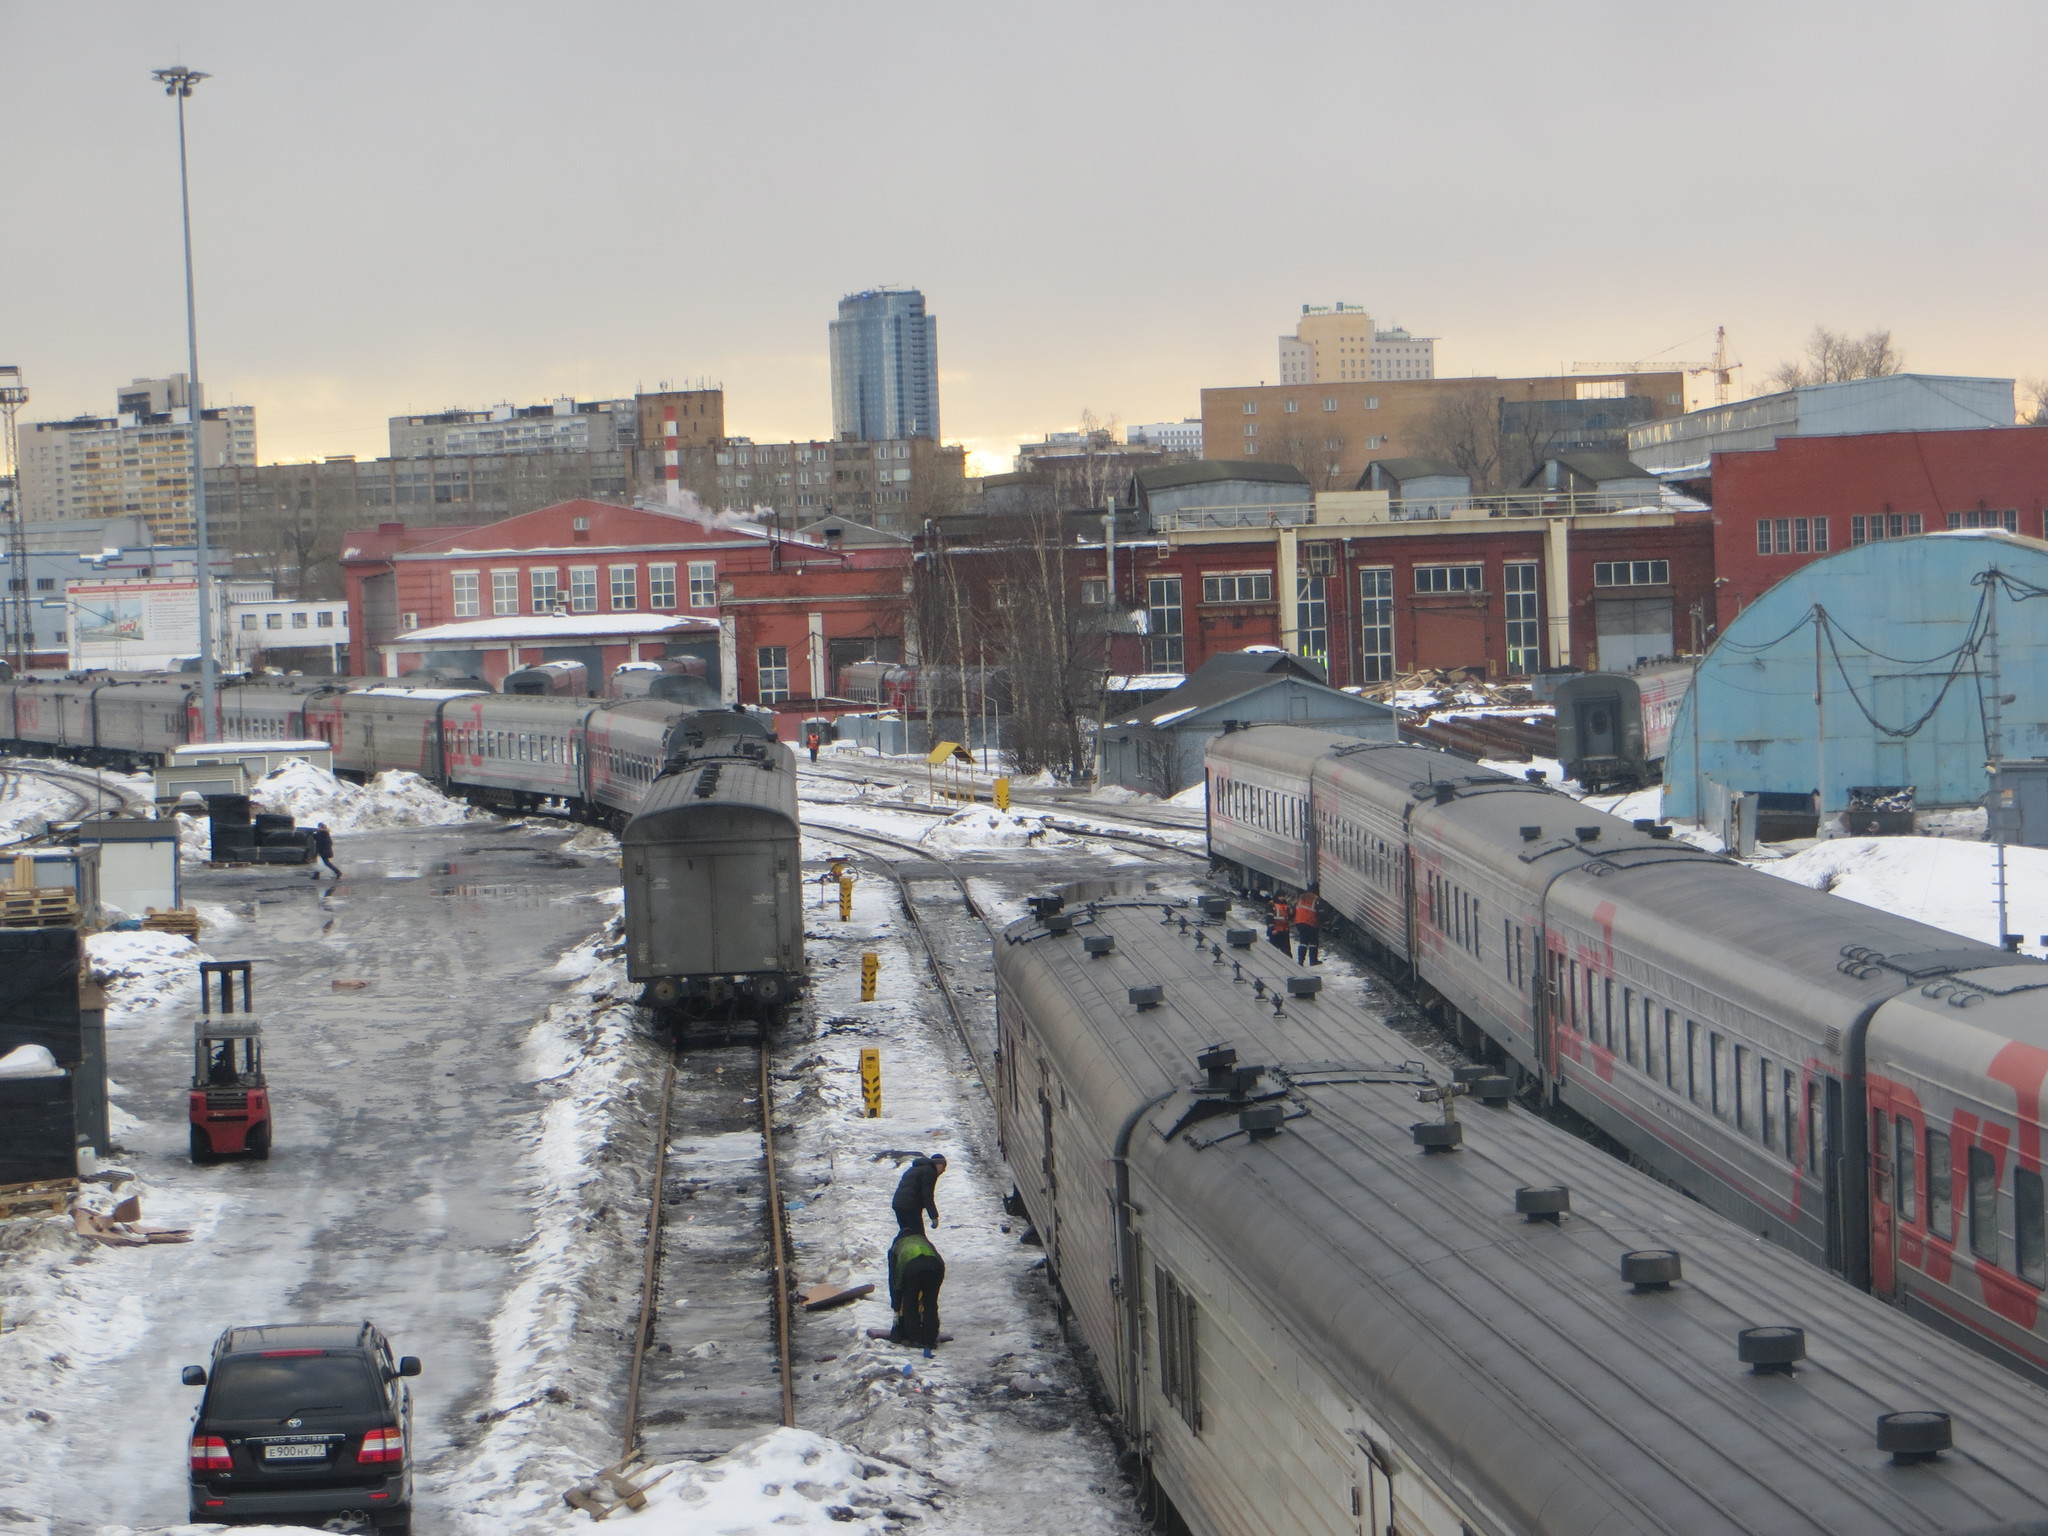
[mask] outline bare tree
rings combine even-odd
[[[1778,389],[1894,375],[1903,370],[1903,357],[1895,347],[1890,329],[1872,330],[1859,337],[1833,331],[1816,324],[1802,356],[1782,363],[1765,377]]]
[[[2019,380],[2019,425],[2048,426],[2048,375],[2036,375]]]
[[[1417,431],[1417,446],[1422,454],[1449,464],[1468,477],[1475,492],[1485,493],[1499,489],[1506,469],[1507,448],[1501,428],[1500,400],[1494,390],[1482,385],[1440,392]]]

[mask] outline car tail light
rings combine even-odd
[[[394,1426],[369,1431],[365,1434],[358,1458],[360,1464],[398,1462],[403,1460],[405,1451],[402,1431]]]
[[[218,1436],[194,1436],[190,1443],[190,1467],[196,1472],[232,1471],[232,1459],[225,1440]]]

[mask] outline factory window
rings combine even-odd
[[[1328,621],[1328,583],[1334,565],[1333,546],[1328,543],[1303,544],[1300,549],[1300,563],[1296,581],[1296,601],[1297,653],[1327,666],[1329,642]]]
[[[284,626],[284,614],[276,612],[265,614],[265,628],[269,630],[281,630]]]
[[[717,606],[716,562],[691,562],[689,566],[689,603],[692,608],[709,608]]]
[[[453,595],[453,616],[457,618],[472,618],[480,615],[479,573],[475,571],[456,571],[451,576]]]
[[[1374,410],[1379,408],[1379,397],[1367,396],[1364,401],[1365,409],[1370,410]]]
[[[1284,403],[1283,408],[1284,412],[1290,414],[1298,412],[1298,401],[1293,399],[1287,399]]]
[[[1147,585],[1147,669],[1161,673],[1179,673],[1184,667],[1182,581],[1179,576],[1149,578]]]
[[[757,684],[758,700],[762,705],[783,702],[789,698],[790,675],[787,646],[763,646],[758,648],[757,657],[758,680]]]
[[[533,613],[546,614],[554,611],[560,599],[557,568],[536,568],[529,570],[530,594]]]
[[[580,613],[597,611],[598,572],[596,566],[569,567],[569,605],[572,611]]]
[[[492,612],[494,616],[517,615],[519,611],[518,570],[501,570],[491,571]]]
[[[51,592],[55,590],[55,579],[50,577],[35,578],[35,591],[40,592]]]
[[[1483,566],[1478,564],[1464,565],[1419,565],[1414,568],[1415,588],[1417,593],[1479,592],[1484,590]]]
[[[1996,1160],[1982,1148],[1972,1146],[1967,1152],[1969,1190],[1968,1225],[1969,1246],[1976,1255],[1996,1262],[1998,1255],[1997,1213],[1999,1188]]]
[[[1856,546],[1869,542],[1921,534],[1923,530],[1922,514],[1892,514],[1855,515],[1851,517],[1851,546]]]
[[[1632,585],[1664,585],[1670,582],[1669,560],[1642,560],[1638,561],[1595,562],[1595,586],[1606,587]]]
[[[1245,401],[1243,404],[1243,414],[1248,416],[1257,414],[1258,406],[1256,401]]]
[[[2048,1286],[2048,1209],[2044,1209],[2044,1187],[2042,1173],[2016,1167],[2014,1175],[2016,1260],[2015,1266],[2021,1277],[2037,1286]]]
[[[1916,1139],[1912,1119],[1900,1115],[1895,1121],[1897,1209],[1901,1220],[1917,1223],[1919,1208],[1916,1179]]]
[[[1080,601],[1084,607],[1107,607],[1109,600],[1107,578],[1084,578],[1080,583]]]
[[[649,588],[649,607],[656,610],[672,610],[676,607],[677,589],[677,566],[673,563],[655,563],[648,566]]]
[[[1926,1222],[1930,1236],[1945,1242],[1953,1242],[1952,1177],[1950,1141],[1947,1133],[1929,1128],[1925,1135],[1926,1167]]]
[[[308,628],[310,624],[309,615],[304,611],[294,611],[291,615],[291,628],[296,629]]]
[[[1326,412],[1335,412],[1338,408],[1338,401],[1336,397],[1325,397],[1322,404],[1322,409]]]
[[[1257,423],[1246,423],[1243,429],[1243,433],[1246,438],[1252,438],[1256,436],[1257,432]]]
[[[638,605],[638,567],[630,565],[609,567],[611,611],[625,612],[635,610]]]
[[[1391,567],[1362,568],[1358,574],[1361,597],[1361,642],[1363,671],[1359,680],[1364,683],[1388,682],[1394,675],[1395,659],[1393,613],[1393,572]]]
[[[1759,554],[1826,553],[1829,548],[1828,523],[1826,518],[1791,518],[1787,519],[1761,519],[1757,526],[1757,546]]]
[[[253,614],[242,614],[240,618],[240,627],[244,630],[254,631],[257,627],[257,616]]]
[[[1268,570],[1206,574],[1203,578],[1203,602],[1208,603],[1245,603],[1270,601],[1272,597],[1272,574]]]
[[[1198,1308],[1194,1298],[1162,1268],[1155,1265],[1156,1324],[1158,1335],[1160,1393],[1176,1409],[1189,1428],[1199,1434],[1201,1430],[1199,1368]]]
[[[1538,567],[1536,562],[1511,562],[1503,566],[1503,584],[1509,673],[1534,674],[1540,666]]]
[[[1946,514],[1946,527],[1951,530],[1992,528],[2017,533],[2017,510],[1973,510],[1964,512]]]

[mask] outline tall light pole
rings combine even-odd
[[[197,360],[196,315],[186,143],[185,104],[199,81],[210,76],[180,65],[153,71],[153,78],[176,100],[188,344],[188,413],[191,431],[191,494],[194,511],[202,715],[202,742],[215,740],[217,675],[213,629],[212,588],[205,479],[203,398]]]
[[[31,648],[29,634],[29,583],[19,469],[16,453],[17,421],[19,407],[30,399],[17,365],[0,365],[0,419],[6,435],[5,461],[8,468],[6,521],[10,547],[9,562],[12,571],[6,605],[7,626],[11,633],[12,662],[17,674],[26,670]]]

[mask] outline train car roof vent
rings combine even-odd
[[[722,765],[714,764],[701,772],[694,791],[697,797],[708,798],[715,794],[718,788]]]
[[[1057,894],[1048,894],[1026,898],[1025,904],[1034,917],[1042,921],[1052,914],[1060,911],[1065,905],[1064,897]]]
[[[1525,825],[1519,828],[1521,839],[1526,842],[1536,842],[1543,836],[1543,828],[1539,825]]]
[[[1559,1223],[1562,1215],[1570,1212],[1570,1192],[1567,1186],[1524,1186],[1515,1191],[1515,1210],[1529,1223]]]
[[[1201,912],[1210,917],[1223,917],[1228,915],[1231,905],[1230,897],[1222,895],[1204,895],[1199,900],[1198,905]]]
[[[1220,1044],[1208,1048],[1197,1055],[1197,1065],[1209,1076],[1211,1088],[1221,1087],[1217,1075],[1227,1071],[1239,1060],[1235,1048]]]
[[[1575,836],[1579,841],[1589,842],[1598,840],[1602,830],[1599,825],[1583,825],[1575,828]]]
[[[1088,935],[1084,939],[1084,951],[1091,956],[1099,958],[1112,952],[1115,948],[1115,936],[1110,934]]]
[[[1154,984],[1129,988],[1127,994],[1129,1002],[1140,1011],[1145,1011],[1160,1005],[1163,1000],[1164,990],[1162,986]]]
[[[1269,1102],[1249,1106],[1239,1111],[1238,1120],[1239,1127],[1253,1140],[1269,1138],[1280,1132],[1285,1116],[1285,1105],[1279,1102]]]
[[[1895,1465],[1905,1465],[1935,1461],[1943,1452],[1952,1448],[1953,1440],[1951,1414],[1937,1409],[1888,1413],[1877,1419],[1877,1443],[1880,1450],[1890,1453]]]
[[[1650,832],[1657,824],[1654,818],[1634,818],[1631,823],[1634,830],[1646,833]]]
[[[1432,788],[1436,804],[1443,805],[1450,803],[1455,797],[1456,793],[1456,784],[1440,781],[1432,784]]]
[[[1250,949],[1256,941],[1256,931],[1248,928],[1226,928],[1225,933],[1226,942],[1232,949]]]
[[[1462,1144],[1462,1122],[1445,1120],[1411,1123],[1411,1138],[1427,1153],[1457,1150]]]
[[[1046,929],[1057,936],[1072,931],[1075,920],[1074,914],[1065,912],[1056,912],[1047,915],[1043,920]]]
[[[1490,1074],[1471,1080],[1468,1091],[1484,1105],[1490,1107],[1503,1107],[1511,1103],[1513,1092],[1513,1080],[1504,1074]]]
[[[1670,824],[1652,824],[1647,830],[1647,835],[1655,840],[1670,840],[1675,830]]]
[[[1805,1331],[1801,1326],[1746,1327],[1738,1332],[1738,1354],[1740,1361],[1750,1365],[1756,1375],[1793,1374],[1795,1363],[1806,1358]]]
[[[1312,999],[1322,990],[1323,982],[1321,976],[1287,977],[1287,992],[1290,997],[1305,999]]]
[[[1683,1276],[1680,1254],[1673,1250],[1650,1249],[1629,1251],[1622,1255],[1620,1263],[1621,1278],[1630,1284],[1635,1294],[1665,1291]]]

